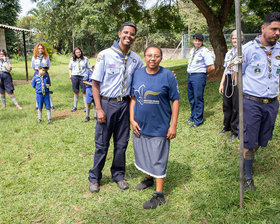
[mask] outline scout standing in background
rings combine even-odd
[[[49,91],[50,84],[50,80],[48,75],[46,74],[48,70],[48,67],[39,67],[38,70],[38,74],[36,74],[33,78],[32,83],[32,87],[35,88],[37,105],[38,105],[38,122],[40,123],[42,120],[42,112],[43,104],[44,104],[47,111],[48,123],[50,124],[52,123],[51,118]]]
[[[10,72],[12,69],[12,67],[9,59],[6,54],[6,52],[4,49],[0,49],[0,92],[1,96],[2,108],[4,108],[6,107],[6,103],[5,92],[7,92],[13,102],[18,109],[20,110],[23,108],[19,106],[19,105],[13,92],[14,92],[14,87],[12,77],[10,73]]]
[[[193,123],[189,128],[195,128],[203,123],[204,119],[203,120],[204,104],[204,89],[206,84],[207,74],[208,73],[215,69],[214,62],[214,56],[203,44],[204,38],[202,34],[198,33],[193,36],[194,48],[191,49],[189,58],[187,71],[188,73],[187,89],[188,93],[188,97],[191,109],[191,113],[190,118],[185,122],[188,124]]]
[[[82,50],[79,48],[75,48],[73,52],[73,55],[70,61],[69,66],[69,78],[70,78],[72,82],[72,86],[74,94],[74,106],[71,110],[71,112],[75,112],[77,110],[77,106],[79,93],[79,88],[81,88],[81,92],[83,93],[84,104],[85,104],[84,110],[86,113],[86,90],[84,82],[83,84],[83,79],[86,74],[86,71],[91,68],[90,67],[89,63],[88,58],[84,56]]]
[[[238,136],[239,109],[238,96],[238,90],[236,76],[232,75],[234,74],[232,64],[236,58],[237,54],[237,32],[235,29],[231,34],[233,48],[226,53],[225,58],[224,66],[225,68],[221,82],[220,81],[219,93],[223,95],[223,104],[224,122],[223,120],[224,127],[219,134],[223,134],[228,131],[231,131],[231,135],[228,139],[230,142]],[[242,43],[244,40],[244,36],[241,31],[242,39]]]
[[[35,77],[38,73],[39,66],[40,67],[46,67],[49,69],[51,65],[51,63],[46,49],[43,44],[39,43],[35,46],[32,59],[31,66],[34,69],[34,73],[33,77]],[[56,110],[55,109],[52,102],[51,96],[52,92],[50,92],[49,96],[50,98],[49,102],[50,100],[51,109],[54,110]],[[37,100],[36,102],[36,109],[38,109]],[[46,73],[47,76],[49,76],[48,71]],[[50,80],[50,77],[49,78]],[[50,84],[51,86],[51,83]]]
[[[92,81],[91,76],[93,72],[94,68],[94,66],[92,66],[90,70],[87,71],[85,77],[83,78],[83,82],[86,86],[86,104],[87,102],[86,109],[86,117],[84,121],[84,122],[88,122],[90,119],[90,107],[92,102],[94,105],[94,101],[92,91]],[[94,108],[94,118],[96,119],[95,105]]]

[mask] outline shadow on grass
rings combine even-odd
[[[171,194],[176,187],[184,187],[184,183],[191,181],[192,178],[191,169],[188,165],[181,163],[176,162],[178,161],[169,161],[167,165],[167,173],[164,184],[164,194],[167,195]],[[129,164],[126,168],[127,177],[130,179],[135,179],[141,177],[142,177],[141,180],[144,179],[145,175],[144,173],[136,169],[135,165],[133,164]]]

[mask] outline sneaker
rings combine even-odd
[[[90,121],[90,117],[87,116],[84,121],[85,122],[86,122]]]
[[[136,186],[137,191],[138,190],[142,190],[145,189],[154,185],[154,180],[153,178],[149,178],[145,177],[143,181]]]
[[[35,107],[35,110],[38,110],[38,107]]]
[[[84,112],[86,112],[86,107],[84,107]]]
[[[188,120],[184,122],[186,123],[184,124],[190,124],[194,122],[190,120]]]
[[[194,124],[189,127],[191,129],[199,127],[198,126]]]
[[[129,186],[126,180],[123,179],[123,180],[117,182],[118,186],[121,190],[125,190],[129,188]]]
[[[52,120],[50,118],[48,121],[48,124],[52,124]]]
[[[226,130],[224,127],[219,133],[219,134],[223,134],[227,132],[228,131],[230,130]]]
[[[255,188],[253,179],[246,179],[244,182],[244,187],[245,191],[256,191],[256,188]]]
[[[229,143],[230,142],[234,140],[234,139],[238,137],[238,134],[234,133],[232,133],[228,138]]]
[[[77,108],[75,107],[74,106],[71,110],[71,112],[73,112],[77,111]]]
[[[54,106],[53,107],[52,105],[51,110],[55,111],[56,110]]]
[[[144,209],[155,209],[159,204],[159,206],[166,203],[165,199],[163,194],[154,193],[152,199],[144,203],[143,206]]]
[[[40,119],[38,119],[38,123],[41,123],[43,121]]]
[[[22,107],[21,106],[17,104],[17,106],[16,104],[17,109],[22,110]]]
[[[93,193],[95,193],[99,192],[100,188],[99,187],[99,183],[95,183],[91,182],[89,184],[89,191]]]

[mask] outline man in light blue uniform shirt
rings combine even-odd
[[[106,49],[99,53],[96,62],[95,69],[92,76],[93,82],[93,95],[96,106],[97,118],[97,123],[95,129],[95,146],[94,163],[93,167],[89,172],[89,188],[90,192],[99,192],[99,186],[102,176],[102,170],[105,164],[106,157],[111,137],[113,134],[114,148],[114,155],[111,170],[112,179],[117,183],[120,189],[124,190],[130,188],[124,178],[125,174],[125,154],[129,138],[130,127],[129,116],[129,96],[133,74],[135,70],[142,67],[143,65],[142,59],[135,53],[130,50],[130,48],[136,38],[136,34],[137,30],[136,25],[130,22],[122,24],[120,31],[118,33],[120,39],[110,48]]]
[[[272,138],[273,131],[278,111],[279,105],[277,98],[279,91],[280,59],[280,45],[277,41],[280,35],[280,12],[275,12],[267,15],[262,26],[262,34],[252,41],[243,46],[243,60],[246,61],[242,64],[244,105],[244,158],[245,178],[244,183],[245,190],[255,191],[256,189],[254,185],[252,169],[253,167],[254,155],[259,146],[265,147]]]
[[[203,121],[204,101],[204,90],[206,83],[207,76],[205,75],[215,69],[214,62],[214,56],[203,44],[204,38],[202,34],[198,33],[193,36],[194,48],[191,49],[189,58],[187,71],[188,73],[188,80],[187,84],[188,92],[188,97],[190,104],[191,109],[191,113],[190,117],[186,122],[187,124],[194,123],[189,127],[194,128],[202,124],[204,120]]]

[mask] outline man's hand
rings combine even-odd
[[[104,111],[102,110],[104,109],[100,109],[96,111],[97,115],[97,121],[100,123],[106,123],[106,115]]]

